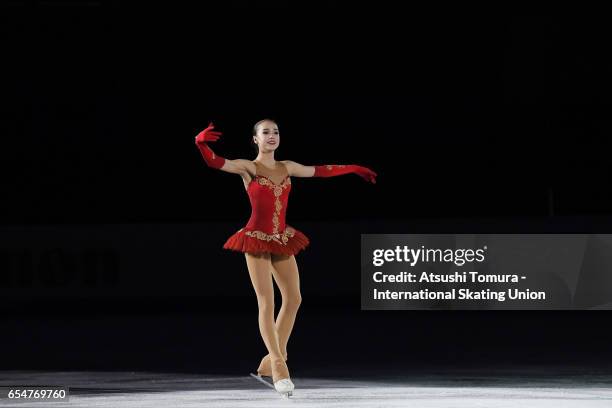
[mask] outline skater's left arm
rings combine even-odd
[[[305,166],[296,162],[288,160],[282,161],[286,166],[290,176],[301,177],[330,177],[353,173],[357,174],[369,182],[376,183],[376,179],[377,173],[366,167],[353,164],[345,165],[325,165]]]
[[[306,166],[293,161],[287,160],[282,161],[285,165],[290,176],[299,177],[313,177],[315,172],[315,166]]]

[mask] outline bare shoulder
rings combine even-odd
[[[254,175],[256,172],[255,164],[250,160],[244,159],[234,159],[235,163],[238,165],[248,173],[252,175]]]
[[[292,175],[293,170],[296,163],[294,161],[288,160],[279,161],[284,164],[288,171],[289,175]]]
[[[282,163],[286,166],[291,167],[293,167],[299,164],[294,161],[290,160],[282,160],[281,163]]]
[[[315,172],[315,167],[311,166],[305,166],[297,162],[289,160],[285,160],[281,162],[284,163],[290,176],[301,177],[312,177]]]

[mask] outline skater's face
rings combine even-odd
[[[277,125],[273,122],[269,121],[265,121],[258,125],[257,132],[255,136],[253,136],[255,143],[257,144],[260,151],[273,151],[279,146],[280,140],[279,131]]]

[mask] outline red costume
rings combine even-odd
[[[291,188],[291,180],[288,174],[278,185],[268,177],[256,174],[249,184],[247,191],[252,209],[251,216],[246,225],[230,237],[222,248],[243,252],[254,253],[269,252],[279,254],[294,255],[309,245],[309,240],[303,233],[285,223],[288,199]]]
[[[291,188],[291,180],[285,165],[279,162],[284,170],[285,177],[282,182],[276,183],[270,178],[257,172],[248,185],[247,191],[252,208],[251,217],[245,226],[228,238],[223,247],[225,249],[256,254],[267,253],[294,255],[309,245],[309,240],[303,233],[288,225],[285,221],[288,199]],[[214,153],[205,142],[217,141],[222,132],[213,131],[212,121],[208,127],[196,136],[196,144],[208,166],[218,169],[223,168],[226,159]],[[358,165],[316,165],[313,177],[330,177],[344,174],[355,173],[367,181],[375,183],[376,173],[369,169]],[[260,164],[253,162],[256,167]]]

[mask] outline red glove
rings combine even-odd
[[[365,167],[357,165],[320,165],[315,167],[315,172],[313,177],[331,177],[351,173],[355,173],[366,180],[374,184],[376,183],[376,179],[377,173]]]
[[[222,157],[215,154],[205,142],[212,142],[218,140],[222,133],[217,131],[212,130],[214,127],[212,122],[210,122],[208,127],[199,133],[195,138],[195,142],[201,153],[207,165],[210,167],[217,169],[221,168],[224,164],[225,158]]]

